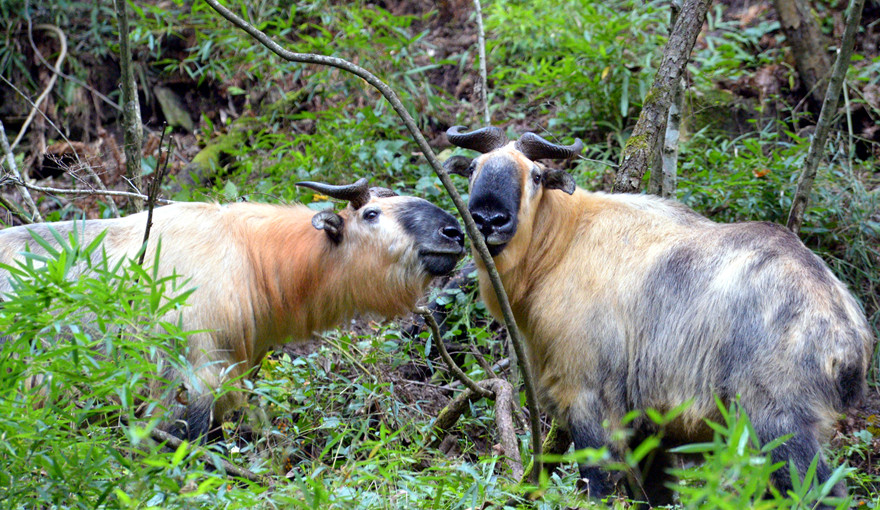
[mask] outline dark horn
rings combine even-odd
[[[469,149],[475,150],[482,153],[486,153],[503,146],[508,142],[507,136],[503,130],[495,126],[486,127],[467,133],[461,133],[460,129],[467,129],[463,126],[452,126],[446,131],[446,135],[449,142],[456,146]]]
[[[369,190],[371,195],[376,198],[381,198],[397,196],[399,195],[396,192],[388,188],[380,187],[371,187]]]
[[[307,181],[295,183],[296,185],[309,188],[335,199],[344,200],[351,202],[352,208],[356,210],[360,208],[370,200],[370,191],[367,178],[362,178],[353,184],[347,185],[333,185],[322,183]]]
[[[515,144],[515,148],[521,152],[527,157],[532,160],[543,159],[568,159],[578,156],[583,149],[584,145],[580,139],[576,139],[572,145],[559,145],[551,143],[538,135],[530,132],[526,132],[520,137]]]

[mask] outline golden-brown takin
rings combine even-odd
[[[576,187],[571,175],[534,162],[542,158],[573,158],[583,147],[579,140],[571,146],[555,145],[530,132],[510,144],[500,128],[485,128],[464,134],[456,126],[446,133],[452,144],[484,153],[473,160],[458,155],[445,162],[448,170],[470,177],[469,209],[488,246],[509,297],[515,319],[526,340],[528,357],[544,402],[568,426],[577,449],[611,446],[611,432],[628,412],[650,408],[666,411],[694,401],[665,434],[668,442],[701,441],[712,433],[703,420],[719,418],[715,395],[728,405],[738,397],[763,443],[787,434],[795,434],[772,452],[774,461],[791,461],[803,475],[840,412],[849,408],[862,396],[873,339],[861,307],[828,267],[791,232],[771,222],[716,224],[676,202],[651,196],[592,193]],[[652,473],[642,473],[644,486],[653,505],[669,503],[672,494],[664,484],[669,457],[662,451],[653,460]],[[580,473],[593,497],[606,497],[613,489],[608,473],[597,466],[581,465]],[[501,313],[483,263],[477,262],[483,300],[497,318]],[[792,486],[787,468],[775,472],[773,483],[783,493]],[[635,442],[653,430],[650,423],[636,422]],[[829,478],[830,470],[820,457],[817,475],[820,484]],[[834,493],[846,493],[841,482]]]
[[[433,277],[450,272],[464,253],[463,234],[453,216],[421,198],[399,196],[384,188],[368,188],[366,178],[350,186],[334,186],[317,183],[298,183],[351,203],[339,214],[327,210],[317,213],[302,205],[179,203],[155,209],[146,261],[153,261],[157,242],[161,241],[159,277],[181,274],[194,289],[179,317],[184,330],[199,331],[189,336],[188,357],[197,377],[186,379],[188,405],[175,411],[174,432],[191,439],[205,436],[213,419],[240,404],[240,392],[226,392],[216,402],[210,390],[219,388],[224,381],[239,380],[257,366],[271,347],[289,340],[304,340],[359,313],[391,317],[410,311]],[[146,211],[123,218],[33,225],[0,230],[0,262],[10,265],[19,260],[27,242],[34,246],[31,233],[51,241],[49,226],[66,238],[71,229],[83,230],[82,244],[106,230],[103,248],[112,260],[136,255],[141,248],[146,219]],[[0,269],[0,296],[13,291],[10,281]]]

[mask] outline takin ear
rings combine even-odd
[[[543,185],[545,189],[559,189],[570,195],[573,194],[576,188],[576,184],[572,176],[563,170],[549,169],[543,173],[542,178]]]
[[[443,167],[448,173],[461,175],[465,177],[469,178],[473,170],[470,166],[472,160],[464,156],[457,155],[449,158],[443,163]]]
[[[324,230],[327,235],[334,244],[339,244],[342,239],[344,227],[344,219],[339,215],[329,210],[325,210],[317,213],[313,216],[311,221],[313,226],[319,230]]]

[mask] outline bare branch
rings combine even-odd
[[[485,34],[483,25],[481,4],[480,0],[474,0],[475,10],[478,32],[478,46],[480,73],[480,92],[483,109],[483,114],[484,118],[483,125],[490,126],[490,117],[488,101],[487,69],[485,45]]]
[[[65,73],[56,65],[54,66],[45,59],[33,41],[31,23],[31,19],[28,15],[27,19],[28,25],[28,34],[31,46],[40,62],[46,66],[59,76],[76,84],[89,91],[116,110],[121,111],[121,107],[114,101],[90,85],[69,74]],[[38,24],[32,28],[60,31],[57,26],[46,24]]]
[[[492,393],[482,388],[465,374],[449,355],[439,331],[439,327],[431,312],[427,309],[423,307],[418,307],[414,309],[414,313],[421,315],[432,332],[434,340],[443,359],[453,376],[472,391],[481,396],[487,398],[492,398]]]
[[[851,0],[848,10],[849,14],[837,57],[833,66],[831,75],[817,124],[797,187],[790,212],[787,221],[787,227],[797,235],[801,227],[812,186],[816,176],[820,155],[826,143],[832,120],[836,113],[838,102],[849,65],[853,49],[856,32],[859,28],[861,16],[864,5],[864,0]]]
[[[143,248],[140,252],[138,265],[143,265],[144,259],[152,225],[153,212],[155,207],[162,182],[167,174],[168,168],[168,163],[170,159],[172,148],[170,135],[166,152],[166,156],[164,160],[161,159],[161,150],[167,130],[163,128],[159,144],[159,158],[148,187],[147,204],[147,220],[142,244]]]
[[[533,451],[539,464],[541,450],[539,408],[534,384],[526,358],[523,340],[517,328],[513,313],[496,268],[483,238],[479,232],[465,204],[448,174],[434,154],[430,146],[418,128],[413,118],[407,111],[393,90],[374,75],[362,68],[343,59],[313,54],[295,53],[284,49],[265,34],[230,11],[215,0],[205,0],[210,6],[225,18],[249,34],[273,52],[288,61],[331,66],[351,73],[363,79],[378,90],[386,99],[401,118],[415,141],[441,181],[463,220],[473,247],[483,261],[497,297],[508,333],[511,337],[523,377],[527,402],[530,409],[530,420]]]
[[[10,176],[0,177],[0,186],[8,183],[18,186],[22,186],[30,190],[59,195],[95,195],[117,197],[133,198],[147,200],[149,196],[138,193],[111,190],[85,189],[68,189],[39,186],[28,183],[18,178]],[[176,202],[165,199],[157,199],[157,202],[165,204],[171,204]]]
[[[67,144],[70,148],[79,165],[91,176],[97,186],[103,191],[108,191],[103,182],[91,166],[83,162],[75,146],[50,118],[45,115],[42,111],[38,109],[33,101],[13,84],[0,74],[0,79],[13,89],[17,93],[37,111],[55,130],[59,135]],[[111,200],[107,202],[113,216],[119,217],[120,215],[115,203]]]
[[[508,369],[511,364],[510,358],[503,358],[491,366],[487,371],[490,375],[490,377],[497,377],[496,373]],[[442,390],[458,391],[462,385],[461,381],[456,380],[440,387]]]
[[[0,121],[0,146],[3,150],[3,156],[2,161],[4,159],[9,169],[10,174],[6,175],[0,175],[0,181],[4,178],[12,180],[19,181],[16,185],[24,201],[31,210],[31,213],[34,220],[41,222],[44,221],[26,186],[23,185],[22,177],[16,165],[14,155],[8,141],[2,121]]]

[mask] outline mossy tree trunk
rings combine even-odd
[[[624,148],[622,162],[615,179],[614,192],[638,192],[641,187],[641,181],[647,169],[661,130],[665,125],[667,114],[675,93],[675,89],[683,73],[711,2],[707,0],[685,0],[680,13],[664,50],[664,54],[651,88],[647,95],[637,123],[630,138]]]
[[[120,46],[120,64],[122,87],[123,124],[124,140],[124,150],[126,157],[126,176],[139,193],[141,191],[142,183],[141,169],[143,130],[136,84],[132,66],[131,51],[129,43],[129,30],[126,4],[125,0],[113,0],[117,17]],[[142,201],[134,199],[132,205],[134,210],[139,211],[144,207]]]

